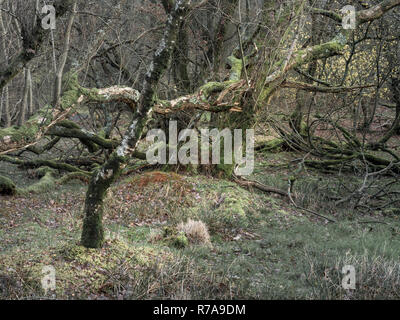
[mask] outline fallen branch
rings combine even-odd
[[[289,197],[288,196],[287,192],[284,191],[273,187],[267,186],[256,181],[247,180],[247,179],[241,177],[233,176],[233,181],[240,185],[241,187],[250,188],[255,188],[264,192],[278,194],[285,197]]]
[[[69,172],[79,172],[88,176],[92,175],[91,174],[90,172],[82,170],[76,167],[66,163],[63,163],[51,160],[40,160],[42,159],[28,161],[24,161],[17,158],[15,158],[8,156],[0,156],[0,161],[2,161],[18,165],[18,166],[26,168],[37,168],[45,166],[54,169],[61,170]]]

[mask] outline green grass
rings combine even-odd
[[[397,214],[383,215],[378,211],[375,216],[360,216],[351,210],[351,205],[336,208],[328,198],[340,190],[340,180],[309,172],[298,178],[295,189],[296,201],[301,206],[335,218],[338,223],[328,223],[290,205],[289,201],[278,196],[243,189],[234,183],[200,176],[184,176],[156,173],[150,176],[146,174],[123,179],[112,188],[112,193],[106,201],[105,225],[107,238],[106,244],[102,250],[85,249],[78,245],[82,223],[82,210],[86,186],[79,184],[58,185],[50,192],[13,197],[0,197],[0,297],[10,299],[47,298],[66,299],[362,299],[399,299],[400,277],[398,258],[400,253],[399,220]],[[213,246],[191,245],[178,249],[160,237],[165,227],[173,228],[189,218],[201,220],[207,224]],[[289,168],[277,172],[274,168],[259,166],[252,178],[266,184],[284,189],[290,172]],[[47,264],[56,268],[57,290],[46,295],[41,287],[42,269]],[[357,290],[347,291],[341,288],[341,268],[346,264],[353,264],[356,269]],[[347,183],[357,185],[358,179],[350,176]],[[377,220],[385,223],[370,223]]]

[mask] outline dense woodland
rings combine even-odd
[[[396,299],[400,297],[399,229],[400,175],[400,0],[351,1],[354,11],[342,0],[111,0],[91,1],[69,0],[0,0],[0,298],[11,299],[63,298],[74,299]],[[201,129],[254,130],[254,142],[242,135],[243,151],[254,145],[255,168],[250,175],[237,174],[240,164],[235,157],[226,162],[203,164],[150,164],[146,156],[152,146],[146,138],[150,131],[158,128],[168,133],[171,122],[176,122],[178,130],[191,129],[200,135]],[[355,265],[357,283],[355,289],[342,288],[342,265]],[[43,266],[54,266],[57,284],[48,291],[43,284]],[[49,5],[55,9],[55,28],[46,28],[52,20]],[[225,152],[227,136],[218,148]],[[185,144],[182,138],[175,148]],[[168,149],[167,158],[175,151]]]

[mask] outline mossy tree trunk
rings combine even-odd
[[[128,130],[125,134],[121,143],[118,147],[112,154],[107,162],[98,170],[92,176],[86,196],[85,205],[85,215],[81,239],[81,244],[86,247],[91,248],[99,248],[103,245],[104,239],[104,233],[102,221],[103,215],[103,200],[107,190],[110,186],[119,176],[124,165],[135,150],[141,136],[152,114],[154,103],[154,98],[156,87],[168,66],[171,54],[175,44],[179,27],[179,23],[184,13],[187,9],[187,1],[177,0],[173,9],[169,13],[165,30],[164,35],[154,56],[150,71],[146,75],[144,86],[141,97]]]
[[[6,177],[2,176],[0,176],[0,195],[14,195],[16,192],[16,187],[12,180]]]

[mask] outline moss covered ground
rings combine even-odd
[[[399,298],[400,286],[400,267],[398,261],[400,251],[399,220],[395,211],[376,212],[373,216],[358,216],[347,207],[336,207],[326,199],[339,183],[332,178],[328,189],[326,176],[305,172],[298,178],[295,194],[299,205],[317,211],[335,219],[337,223],[329,223],[295,207],[284,197],[243,188],[230,181],[203,176],[153,171],[122,177],[110,190],[105,201],[104,223],[107,237],[104,247],[99,250],[82,248],[79,244],[86,184],[74,181],[63,185],[56,184],[39,192],[0,197],[0,297],[10,299],[288,299],[344,299]],[[287,153],[268,155],[268,166],[260,160],[251,179],[285,190],[290,174],[290,162],[293,156]],[[175,227],[189,219],[205,222],[210,234],[211,245],[194,245]],[[342,267],[347,264],[356,265],[357,289],[352,291],[341,288]],[[45,292],[42,287],[43,266],[53,266],[56,273],[56,290]],[[19,188],[38,183],[17,170],[13,172],[3,166],[0,175],[11,175]]]

